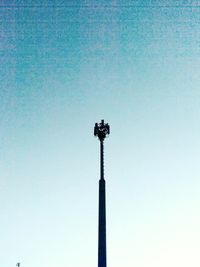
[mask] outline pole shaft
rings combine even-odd
[[[104,145],[102,140],[100,143],[100,153],[101,157],[100,164],[101,165],[100,169],[101,173],[99,183],[99,219],[98,246],[98,267],[106,267],[106,183],[104,179]]]
[[[100,141],[100,179],[103,179],[104,181],[104,142],[102,141]]]

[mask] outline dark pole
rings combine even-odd
[[[103,179],[104,179],[104,141],[100,141],[100,178]]]
[[[106,183],[104,179],[104,157],[103,150],[104,146],[103,141],[100,142],[101,146],[101,163],[100,161],[101,169],[101,177],[99,181],[99,210],[98,237],[98,267],[106,267]]]
[[[106,136],[110,133],[110,129],[108,124],[104,124],[104,122],[102,119],[101,123],[97,124],[96,122],[94,130],[94,135],[99,137],[100,143],[100,170],[99,191],[99,212],[98,231],[98,267],[106,267],[106,183],[104,177],[104,140]]]

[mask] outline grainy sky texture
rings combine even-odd
[[[21,267],[97,267],[97,234],[99,159],[99,141],[93,137],[93,124],[103,119],[111,125],[111,135],[105,142],[105,172],[107,184],[107,231],[108,267],[200,267],[200,233],[200,17],[200,1],[185,0],[107,1],[62,1],[0,0],[0,209],[0,267],[14,267],[17,262],[21,262]]]

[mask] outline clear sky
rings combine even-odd
[[[191,0],[101,1],[62,1],[0,0],[0,188],[0,267],[14,267],[17,262],[21,262],[21,267],[97,267],[97,230],[99,162],[99,141],[93,137],[93,124],[103,119],[111,125],[111,135],[105,142],[105,172],[107,184],[107,231],[108,267],[200,267],[200,233],[200,52],[200,2]]]

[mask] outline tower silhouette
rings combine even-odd
[[[104,120],[102,120],[101,123],[95,123],[94,131],[94,135],[99,137],[100,143],[100,170],[99,191],[99,210],[98,231],[98,267],[106,267],[106,215],[106,183],[104,177],[104,140],[106,136],[110,134],[110,127],[109,125],[104,123]]]

